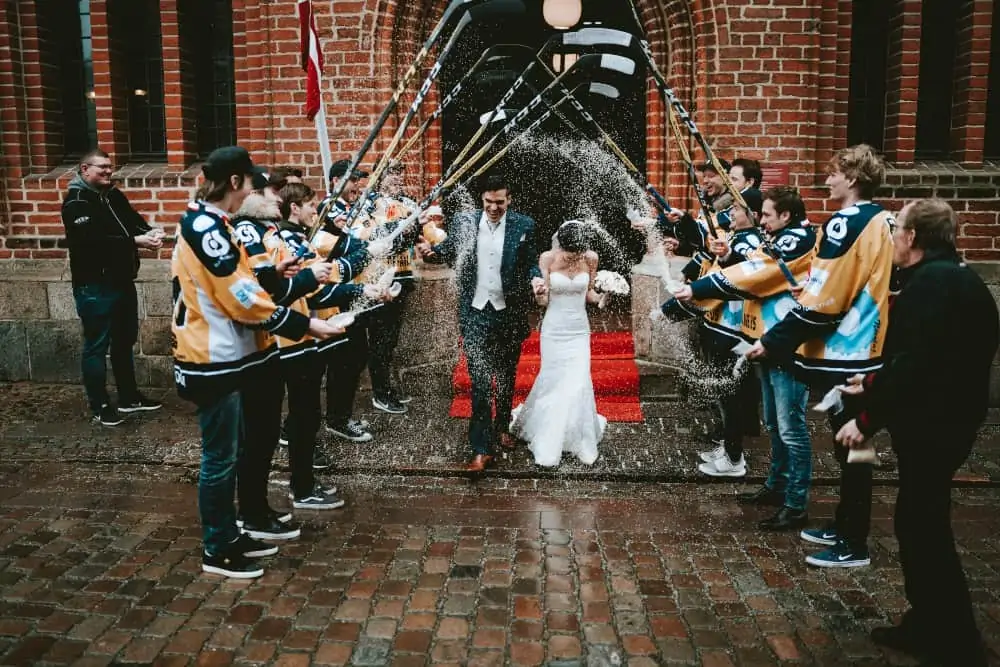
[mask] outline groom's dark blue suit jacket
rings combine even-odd
[[[524,339],[528,333],[528,313],[534,301],[530,283],[532,278],[541,276],[538,261],[539,255],[535,235],[535,221],[530,217],[508,210],[500,272],[508,320],[517,331],[510,332]],[[458,300],[460,324],[470,320],[477,279],[477,256],[476,249],[480,221],[483,214],[482,210],[456,214],[448,224],[448,239],[433,247],[435,255],[425,260],[431,262],[445,262],[457,270]]]

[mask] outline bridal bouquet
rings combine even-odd
[[[630,287],[626,279],[621,275],[613,271],[601,270],[596,273],[594,286],[597,291],[625,296],[630,293]]]

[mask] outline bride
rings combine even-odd
[[[559,227],[553,239],[553,248],[540,256],[539,265],[546,283],[537,298],[540,304],[547,307],[541,326],[541,369],[525,402],[514,410],[510,433],[527,442],[537,465],[551,467],[559,465],[563,452],[571,452],[584,464],[591,465],[598,457],[597,446],[605,431],[606,419],[597,413],[590,367],[590,327],[585,303],[599,303],[603,296],[593,289],[599,256],[589,248],[587,226],[580,221],[570,220]]]

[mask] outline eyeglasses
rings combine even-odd
[[[105,170],[114,171],[115,169],[114,164],[101,164],[85,163],[84,162],[85,166],[93,167],[100,170]]]

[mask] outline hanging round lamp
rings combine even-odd
[[[568,30],[577,24],[580,20],[582,16],[582,0],[544,0],[543,7],[543,17],[547,24],[556,29],[561,30]]]

